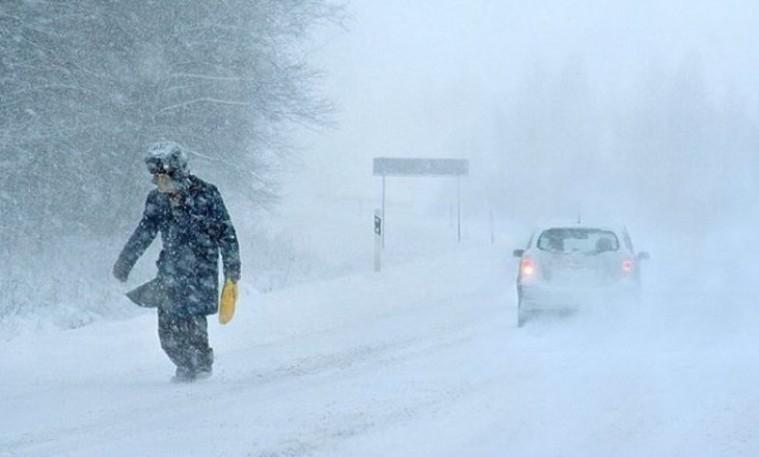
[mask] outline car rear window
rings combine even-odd
[[[542,232],[538,240],[537,245],[538,249],[551,252],[564,253],[597,254],[609,251],[617,251],[619,248],[619,241],[614,232],[606,230],[587,228],[552,228]]]

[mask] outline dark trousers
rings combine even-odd
[[[213,351],[208,342],[207,321],[206,316],[177,316],[170,313],[162,312],[159,308],[158,315],[158,330],[161,346],[170,359],[177,367],[196,373],[200,371],[210,371],[213,361]]]

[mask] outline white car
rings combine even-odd
[[[542,228],[533,233],[526,248],[514,250],[514,256],[520,258],[517,280],[518,308],[518,326],[522,326],[531,315],[545,311],[560,311],[573,310],[585,305],[610,303],[625,300],[636,300],[640,289],[640,261],[650,258],[647,252],[636,253],[626,228],[567,224]]]

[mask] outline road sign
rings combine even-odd
[[[468,159],[434,159],[412,158],[387,158],[379,157],[373,159],[373,175],[382,177],[382,217],[385,218],[386,177],[423,177],[427,176],[438,177],[455,176],[457,180],[457,219],[457,240],[461,242],[461,176],[468,176],[469,164]],[[384,248],[384,229],[380,235],[381,248]],[[382,221],[386,225],[386,220]]]
[[[468,174],[469,162],[465,159],[432,159],[410,158],[375,158],[373,162],[373,174],[376,176],[463,176]]]

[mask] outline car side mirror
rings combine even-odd
[[[513,256],[519,258],[521,258],[523,255],[525,251],[524,249],[515,249],[513,252]]]
[[[650,255],[648,252],[644,251],[638,253],[638,259],[641,260],[648,260],[650,259]]]

